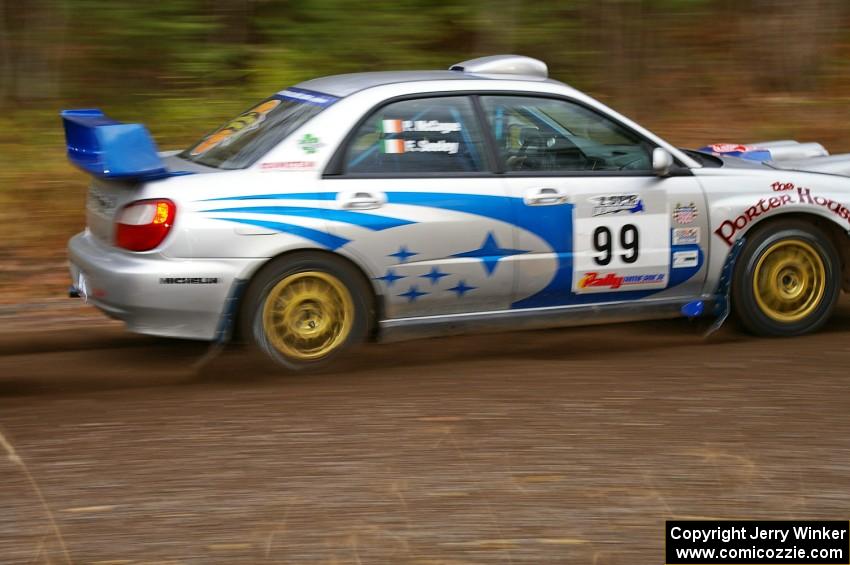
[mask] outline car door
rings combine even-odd
[[[386,319],[505,309],[510,306],[515,281],[514,210],[500,177],[493,172],[476,112],[469,96],[421,96],[387,102],[369,113],[354,129],[340,151],[339,170],[323,179],[333,194],[326,217],[334,235],[348,241],[340,250],[366,266],[384,299]]]
[[[605,115],[577,103],[561,98],[506,95],[480,98],[504,172],[505,182],[517,214],[517,248],[528,251],[521,256],[513,308],[525,308],[599,303],[655,297],[673,299],[700,295],[704,278],[705,251],[701,239],[707,228],[704,197],[698,184],[686,169],[662,179],[653,173],[651,164],[652,144]]]

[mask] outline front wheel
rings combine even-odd
[[[747,242],[736,266],[732,291],[732,305],[739,320],[746,329],[758,335],[775,336],[792,336],[813,332],[823,326],[832,314],[839,296],[841,283],[841,269],[839,256],[832,242],[822,231],[807,223],[789,220],[769,225],[753,234]]]
[[[310,254],[300,254],[292,257],[283,257],[264,268],[253,280],[243,303],[243,330],[261,350],[278,363],[292,370],[303,371],[317,368],[325,364],[351,346],[364,340],[368,332],[371,307],[371,293],[360,275],[353,267],[338,259]]]

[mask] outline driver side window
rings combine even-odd
[[[481,100],[506,172],[570,172],[593,171],[625,171],[648,172],[652,170],[650,145],[640,137],[604,116],[577,104],[558,99],[517,96],[482,96]]]

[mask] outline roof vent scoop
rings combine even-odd
[[[481,75],[507,75],[531,77],[542,79],[548,78],[548,67],[544,62],[533,58],[517,55],[493,55],[469,60],[452,65],[448,70]]]

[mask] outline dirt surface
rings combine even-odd
[[[133,336],[111,326],[81,326],[70,332],[6,333],[0,340],[0,430],[20,458],[0,456],[0,563],[65,563],[57,529],[73,563],[195,563],[460,564],[523,563],[662,564],[663,524],[669,518],[847,518],[850,505],[850,305],[845,302],[834,322],[819,335],[787,340],[755,339],[728,327],[708,340],[687,320],[433,340],[365,347],[339,368],[314,378],[281,374],[251,353],[231,348],[198,373],[191,370],[206,346]],[[25,470],[31,473],[55,519],[55,530]]]

